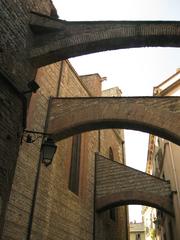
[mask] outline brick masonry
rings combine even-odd
[[[13,84],[17,86],[20,91],[25,91],[27,87],[27,82],[34,79],[36,70],[31,64],[28,59],[29,59],[28,52],[32,44],[33,34],[29,26],[30,18],[30,11],[34,11],[50,15],[54,8],[52,4],[51,0],[45,0],[38,2],[34,0],[29,0],[25,2],[20,0],[9,0],[11,1],[2,0],[0,3],[1,18],[2,20],[0,26],[0,40],[1,44],[0,59],[0,70],[6,74]]]
[[[172,141],[177,144],[180,144],[180,125],[176,123],[180,121],[180,101],[179,97],[170,97],[172,98],[164,97],[103,97],[99,98],[53,98],[51,104],[52,106],[50,116],[49,127],[48,131],[54,135],[54,139],[62,139],[76,132],[80,132],[86,130],[90,130],[104,128],[127,128],[152,133]]]
[[[6,204],[8,201],[15,169],[23,129],[25,125],[24,122],[27,109],[26,109],[26,101],[25,96],[22,95],[22,92],[28,90],[27,84],[29,81],[34,79],[36,70],[28,61],[28,56],[27,49],[31,46],[28,42],[32,40],[32,32],[29,27],[30,11],[31,10],[42,12],[45,14],[50,14],[52,7],[53,7],[51,1],[47,0],[41,1],[41,3],[37,3],[37,1],[30,0],[25,2],[20,0],[16,1],[17,0],[8,1],[2,0],[0,3],[0,86],[1,84],[0,93],[0,118],[1,122],[0,129],[1,127],[0,142],[0,151],[1,181],[0,196],[1,194],[0,219],[0,236],[2,231],[6,209]]]
[[[21,139],[21,135],[23,124],[23,106],[21,97],[17,95],[16,90],[12,86],[7,83],[5,78],[0,75],[0,85],[1,83],[0,92],[0,122],[1,120],[0,129],[0,133],[1,131],[0,138],[0,234],[2,230],[3,223],[6,207],[11,189],[12,179],[13,181],[14,171],[16,166],[16,162],[18,154],[18,150]]]
[[[115,221],[113,221],[110,217],[110,213],[109,209],[100,213],[96,213],[96,219],[95,217],[96,224],[95,235],[95,239],[113,239],[117,240],[122,239],[126,239],[128,238],[127,229],[128,222],[127,213],[127,207],[125,206],[115,207]],[[125,162],[124,147],[124,138],[123,133],[124,131],[120,129],[113,129],[113,132],[110,128],[105,130],[99,130],[100,139],[100,143],[98,151],[104,156],[109,157],[109,147],[111,147],[113,154],[114,158],[118,162],[123,163]],[[110,88],[112,89],[104,90],[102,93],[103,96],[121,96],[121,91],[117,88]]]
[[[79,23],[75,22],[68,22],[57,19],[56,11],[50,0],[45,0],[38,2],[34,0],[29,0],[25,2],[21,0],[3,0],[0,2],[1,16],[1,22],[0,29],[1,33],[0,38],[1,42],[0,51],[0,67],[1,71],[6,73],[13,83],[18,86],[18,89],[22,91],[27,88],[27,82],[35,78],[36,68],[64,59],[93,52],[103,51],[113,49],[136,47],[155,46],[164,46],[179,47],[180,31],[180,25],[178,21],[156,21],[149,22],[147,21],[126,21],[118,22],[114,21],[92,22],[83,22]],[[37,13],[36,15],[32,11]]]
[[[36,66],[41,66],[62,59],[90,53],[115,49],[152,46],[160,46],[179,47],[180,33],[180,22],[176,21],[110,21],[79,22],[70,22],[59,20],[54,20],[54,25],[52,20],[45,16],[32,14],[32,27],[36,27],[36,34],[39,26],[39,33],[35,37],[35,43],[30,52],[32,63]],[[51,27],[51,34],[47,33],[47,35],[41,34],[42,28],[48,30],[46,26]]]
[[[93,240],[94,178],[94,153],[98,151],[99,141],[98,131],[87,132],[82,134],[81,159],[80,184],[79,197],[68,190],[68,184],[71,156],[71,150],[72,138],[68,138],[61,141],[57,142],[58,147],[57,152],[52,164],[47,168],[43,165],[41,166],[38,190],[33,221],[31,239],[35,240],[44,239],[50,239],[55,240],[60,238],[65,240],[70,239],[75,239]],[[41,139],[32,144],[29,144],[23,141],[20,149],[11,193],[7,211],[2,239],[7,240],[13,239],[14,240],[25,239],[27,235],[27,231],[32,202],[32,198],[34,189],[34,183],[38,164]],[[28,129],[33,129],[37,131],[44,131],[45,122],[48,105],[49,96],[81,96],[88,97],[90,93],[87,90],[87,82],[84,77],[81,81],[77,74],[68,61],[64,61],[38,69],[36,77],[36,82],[41,86],[37,93],[33,94],[29,106],[27,121],[27,125]],[[119,238],[123,240],[126,233],[126,213],[124,208],[118,209],[118,222],[114,224],[105,213],[98,214],[98,219],[97,226],[99,239],[103,239],[104,234],[113,236],[112,232],[118,232]],[[110,144],[113,149],[116,158],[122,160],[122,149],[117,141],[121,142],[114,131],[110,130],[101,134],[101,147],[102,153],[107,155]],[[95,74],[94,83],[94,89],[97,84],[97,77]],[[110,227],[106,230],[107,221]],[[91,91],[92,95],[97,93]],[[92,85],[93,77],[90,81]],[[116,240],[115,235],[112,239]],[[118,227],[120,223],[122,228]],[[97,86],[100,88],[101,84]]]
[[[20,137],[22,134],[23,124],[24,106],[22,92],[28,90],[27,84],[30,80],[34,80],[36,75],[38,61],[34,62],[35,66],[32,65],[33,61],[33,55],[34,43],[38,44],[37,30],[38,34],[46,29],[48,31],[56,28],[54,21],[48,26],[41,26],[45,22],[35,29],[31,23],[32,14],[29,12],[33,11],[50,16],[56,17],[56,12],[52,4],[51,0],[41,0],[43,1],[29,0],[25,1],[19,0],[0,0],[0,17],[1,21],[0,28],[0,71],[2,75],[0,78],[1,88],[0,92],[1,124],[2,133],[0,136],[1,166],[2,170],[1,179],[2,188],[1,192],[2,198],[9,199],[9,192],[11,187],[7,187],[6,174],[6,170],[11,172],[11,177],[8,178],[8,186],[11,186],[15,165],[16,171],[10,199],[6,216],[3,239],[21,239],[26,234],[27,228],[28,217],[31,205],[31,200],[36,169],[37,165],[39,149],[41,142],[32,148],[24,143],[20,148],[18,160],[17,158],[20,142]],[[44,130],[45,118],[46,112],[48,105],[48,97],[51,95],[55,97],[59,96],[59,90],[62,96],[80,96],[81,91],[79,89],[80,86],[85,89],[85,83],[79,81],[75,82],[69,80],[70,77],[74,78],[74,70],[69,72],[65,63],[61,84],[59,89],[58,79],[60,78],[61,64],[57,64],[38,70],[36,80],[40,84],[41,89],[37,94],[33,94],[28,111],[27,127],[37,130]],[[166,43],[163,42],[164,47],[167,42],[166,33],[172,41],[172,34],[174,41],[173,46],[179,38],[179,22],[176,26],[172,23],[168,26],[162,25],[165,27],[163,36],[159,40],[165,39]],[[4,205],[2,208],[0,223],[1,232],[3,224],[6,206]],[[43,221],[38,222],[39,226],[48,227],[43,229],[48,229],[49,223],[45,222],[46,217],[42,214]],[[71,49],[68,54],[77,55],[85,53],[82,48],[78,48],[79,53]],[[69,83],[77,90],[76,95],[73,94],[73,88],[69,88]],[[39,66],[48,62],[46,57],[43,62],[39,63]],[[36,238],[38,239],[40,232],[39,228],[36,232]],[[43,208],[42,213],[48,209],[50,213],[49,206]],[[48,236],[48,230],[45,230],[44,236]],[[108,44],[102,42],[106,50]],[[83,96],[88,96],[87,88]],[[113,42],[113,48],[116,48],[116,41]],[[51,188],[51,185],[45,184],[45,186]],[[58,60],[53,57],[50,61]],[[175,26],[177,31],[173,32]],[[66,150],[63,146],[62,152]],[[32,177],[31,182],[28,176]],[[93,51],[98,51],[98,49],[93,49]],[[104,35],[102,30],[101,37]],[[31,96],[26,97],[29,100]],[[66,233],[63,238],[66,239]],[[65,171],[66,176],[68,171]]]
[[[173,215],[173,209],[172,204],[171,193],[170,182],[158,178],[147,174],[111,160],[97,154],[96,157],[96,207],[97,211],[108,208],[113,205],[124,205],[129,203],[147,205],[158,208]]]

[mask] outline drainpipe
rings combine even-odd
[[[125,164],[125,157],[124,144],[126,142],[122,141],[122,156],[123,164]]]
[[[39,161],[38,159],[37,170],[34,185],[33,195],[31,207],[29,218],[27,233],[26,240],[30,240],[32,231],[32,227],[34,214],[35,208],[36,200],[38,189],[40,175],[41,165],[41,154],[40,152]],[[57,86],[56,97],[59,97],[60,93],[60,88],[62,77],[64,61],[61,61],[61,64],[59,76]],[[49,100],[47,112],[44,129],[44,132],[46,132],[48,126],[48,122],[50,110],[51,101],[51,97],[50,96]],[[44,140],[44,136],[42,139],[42,144]]]
[[[33,194],[31,206],[29,218],[27,230],[26,240],[30,240],[31,238],[32,229],[34,213],[35,209],[37,195],[39,182],[41,166],[41,151],[40,154],[37,166],[37,170],[35,178]],[[47,111],[45,123],[44,130],[44,132],[46,132],[48,125],[48,118],[49,118],[51,98],[49,98],[48,108]],[[43,136],[41,144],[44,140],[44,136]]]
[[[98,158],[98,154],[96,151],[95,155],[95,159],[94,170],[94,204],[93,219],[93,240],[97,239],[96,238],[96,208],[95,204],[96,198],[96,163]]]
[[[41,165],[41,152],[39,158],[37,168],[37,170],[35,178],[34,186],[33,195],[31,206],[31,208],[29,218],[27,231],[26,240],[30,240],[31,236],[32,229],[33,219],[35,207],[36,200],[38,187],[40,173]]]
[[[62,77],[63,71],[64,61],[61,61],[60,70],[58,81],[57,88],[56,97],[59,97],[60,95],[60,88]]]
[[[98,130],[98,151],[100,154],[101,148],[101,130]]]
[[[95,205],[96,197],[96,168],[97,156],[101,149],[101,130],[98,130],[98,153],[96,152],[95,155],[94,171],[94,200],[93,198],[94,203],[93,201],[94,206],[93,213],[93,240],[95,240],[96,236],[95,237],[96,231],[96,209]]]

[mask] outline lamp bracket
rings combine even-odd
[[[40,87],[33,79],[32,81],[31,81],[27,84],[29,89],[29,90],[24,91],[23,93],[24,95],[29,93],[33,93],[31,92],[36,93],[37,91]]]
[[[42,140],[40,150],[40,156],[42,157],[42,161],[45,165],[46,167],[52,163],[52,160],[57,148],[57,147],[54,142],[54,140],[49,136],[53,135],[48,133],[38,131],[24,130],[21,140],[21,144],[23,140],[27,143],[32,143],[36,141],[37,139],[42,138]]]
[[[40,138],[47,137],[51,136],[51,134],[43,132],[37,131],[28,130],[24,130],[23,133],[21,140],[21,144],[23,140],[27,143],[32,143],[36,141],[36,140]]]

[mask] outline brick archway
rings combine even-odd
[[[180,21],[103,21],[81,22],[71,22],[56,19],[37,13],[31,13],[30,25],[35,34],[32,48],[30,51],[30,59],[34,66],[38,67],[49,64],[54,62],[72,57],[103,51],[128,48],[147,47],[155,47],[159,46],[164,47],[180,47]]]
[[[122,191],[119,193],[108,195],[104,197],[98,198],[96,201],[96,211],[100,212],[117,206],[132,205],[130,204],[143,205],[153,207],[165,212],[171,215],[173,215],[172,210],[172,204],[170,204],[170,196],[164,196],[163,198],[157,194],[153,194],[152,191],[150,194],[146,194],[142,191],[132,190],[130,191]]]
[[[89,97],[83,98],[52,98],[51,103],[50,110],[48,131],[56,141],[84,131],[88,131],[97,129],[114,128],[124,128],[142,131],[154,134],[167,139],[177,144],[180,144],[180,124],[178,124],[180,120],[180,97]]]
[[[104,157],[96,153],[96,182],[96,189],[95,193],[96,199],[95,203],[97,212],[103,211],[112,207],[133,204],[139,204],[154,207],[163,211],[173,216],[173,207],[172,203],[170,182],[150,175],[140,171],[111,160]]]

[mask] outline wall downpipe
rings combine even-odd
[[[34,187],[32,200],[30,212],[28,224],[27,231],[26,240],[30,240],[31,239],[31,235],[32,231],[33,220],[35,209],[37,195],[39,182],[41,166],[41,158],[42,160],[41,151],[39,157],[38,161],[36,174],[34,183]],[[50,110],[51,102],[51,96],[49,99],[47,112],[46,117],[44,129],[45,134],[48,126],[48,122]],[[43,135],[41,145],[44,141],[44,137],[45,138]]]
[[[60,71],[58,80],[57,87],[56,97],[59,97],[60,95],[60,90],[62,78],[64,63],[64,61],[61,61],[60,67]]]

